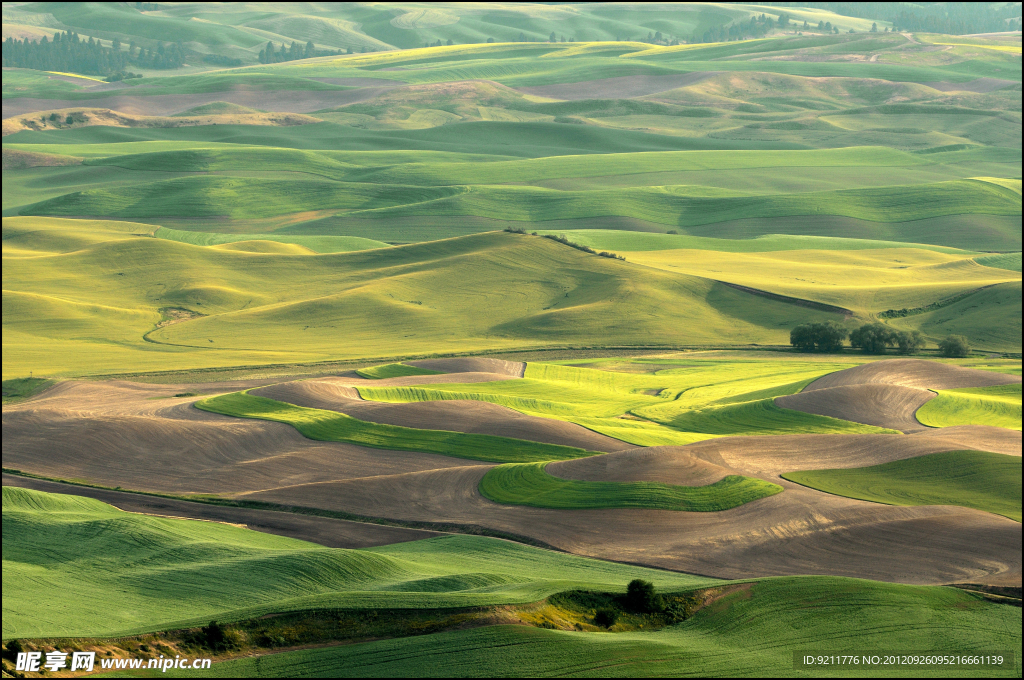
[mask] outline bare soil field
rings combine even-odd
[[[915,413],[922,405],[936,396],[933,392],[918,388],[884,384],[858,384],[819,389],[775,398],[775,403],[781,407],[861,423],[899,430],[907,433],[927,429],[915,418]]]
[[[438,536],[437,532],[297,514],[288,512],[217,506],[124,492],[105,490],[23,477],[4,473],[2,479],[3,485],[32,489],[49,493],[71,494],[93,498],[129,512],[159,516],[219,522],[245,526],[250,529],[304,540],[334,548],[359,548],[393,544]]]
[[[479,495],[478,484],[491,465],[431,454],[379,450],[306,440],[288,425],[218,416],[191,408],[196,397],[172,397],[182,386],[71,382],[56,386],[33,400],[3,408],[3,457],[5,467],[50,477],[164,493],[204,493],[394,519],[470,525],[527,536],[577,554],[730,578],[809,573],[832,574],[911,583],[967,583],[1021,585],[1021,533],[1019,523],[989,513],[952,506],[896,507],[830,495],[783,480],[779,475],[792,470],[861,467],[943,451],[973,449],[1021,456],[1021,433],[996,427],[960,426],[905,435],[802,435],[717,438],[682,447],[632,448],[589,459],[550,464],[548,472],[565,478],[616,481],[644,480],[687,485],[704,484],[736,472],[781,484],[786,491],[721,513],[693,513],[652,510],[552,510],[495,504]],[[870,363],[866,368],[888,365],[886,372],[834,373],[853,383],[884,375],[905,380],[924,380],[912,361]],[[340,377],[319,381],[342,388],[357,383],[385,384],[452,381],[450,374],[372,381]],[[494,373],[465,373],[457,378],[496,379]],[[964,379],[958,368],[942,379],[953,382]],[[1006,383],[1011,376],[984,374]]]
[[[166,493],[237,493],[333,479],[347,479],[464,465],[462,460],[431,454],[384,451],[340,443],[318,442],[305,438],[289,425],[215,415],[191,407],[199,397],[172,397],[182,386],[73,382],[61,384],[32,401],[3,408],[3,466],[58,479],[83,480],[100,485]]]
[[[478,493],[478,484],[490,465],[469,466],[342,482],[332,482],[251,494],[244,497],[280,503],[301,502],[371,515],[478,525],[533,537],[555,547],[578,554],[726,578],[740,578],[790,574],[829,574],[919,584],[963,582],[1019,586],[1021,582],[1021,532],[1019,523],[989,513],[950,506],[895,507],[833,496],[777,479],[786,489],[783,493],[719,513],[692,513],[652,510],[554,510],[493,504]]]
[[[696,84],[719,73],[718,71],[711,71],[655,76],[645,75],[617,77],[570,83],[514,88],[520,92],[553,99],[569,100],[634,98],[663,92]]]
[[[1021,377],[918,359],[892,359],[873,362],[823,376],[804,388],[804,392],[851,385],[884,384],[926,389],[952,389],[1021,383]]]

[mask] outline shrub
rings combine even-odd
[[[897,333],[896,340],[897,347],[900,354],[909,354],[922,348],[925,346],[925,340],[919,331],[902,331]]]
[[[519,234],[525,234],[526,232],[524,228],[518,227],[509,226],[504,229],[505,232]]]
[[[6,648],[3,653],[3,658],[8,659],[16,662],[17,654],[25,651],[19,639],[12,639],[6,644]]]
[[[804,352],[835,352],[840,351],[847,336],[847,330],[839,323],[832,321],[802,324],[793,329],[790,336],[791,345]]]
[[[967,338],[961,335],[950,334],[938,344],[941,355],[945,357],[966,357],[970,352],[970,347]]]
[[[898,344],[899,338],[899,332],[881,323],[876,322],[871,324],[866,324],[855,330],[849,335],[852,346],[862,349],[865,353],[878,354],[884,354],[887,348]]]
[[[628,583],[626,597],[627,606],[634,611],[644,613],[660,612],[664,609],[664,603],[661,597],[655,591],[654,585],[651,582],[640,579],[635,579]]]
[[[209,649],[216,650],[225,646],[225,637],[223,627],[214,620],[207,626],[202,628],[202,632],[205,637],[205,641]]]
[[[597,610],[594,619],[594,624],[605,628],[609,628],[617,623],[618,613],[614,608],[602,608]]]

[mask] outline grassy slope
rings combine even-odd
[[[864,468],[803,471],[784,473],[783,478],[803,485],[837,495],[893,505],[956,505],[983,510],[1021,521],[1021,457],[975,451],[952,451],[902,460]]]
[[[160,227],[155,230],[154,235],[159,238],[198,245],[209,246],[256,240],[298,245],[317,253],[347,252],[388,247],[387,243],[358,237],[344,236],[315,236],[260,234],[219,234],[171,229]]]
[[[28,373],[95,373],[389,356],[563,344],[616,345],[739,342],[786,342],[789,328],[802,321],[832,318],[830,314],[755,297],[700,278],[657,272],[579,252],[546,239],[495,233],[405,247],[320,255],[235,252],[110,231],[87,238],[74,222],[8,217],[3,224],[19,229],[20,250],[61,254],[47,257],[8,257],[5,239],[4,278],[4,376],[21,378]],[[154,329],[164,307],[184,308],[206,316]],[[517,291],[496,305],[487,291]],[[52,244],[77,240],[80,249]]]
[[[598,454],[578,448],[533,442],[489,435],[419,429],[361,421],[341,413],[297,406],[240,392],[205,399],[195,403],[199,409],[231,416],[268,420],[290,424],[308,438],[323,441],[342,441],[376,448],[418,451],[491,462],[522,462],[572,459]]]
[[[697,512],[713,512],[730,509],[754,500],[783,492],[779,486],[759,479],[730,475],[715,483],[703,486],[679,486],[653,482],[633,482],[627,483],[568,480],[552,476],[545,471],[545,463],[501,465],[489,471],[480,482],[479,489],[482,495],[497,503],[561,509],[630,508],[645,508]]]
[[[945,669],[892,668],[885,672],[899,677],[1019,675],[1021,609],[986,602],[972,594],[950,588],[909,586],[826,577],[770,578],[727,597],[683,623],[660,631],[612,634],[553,631],[520,626],[502,626],[295,652],[218,663],[216,671],[226,677],[310,677],[342,674],[364,677],[427,676],[610,676],[633,677],[726,676],[791,677],[800,673],[793,668],[793,651],[836,654],[836,640],[843,640],[843,651],[891,653],[913,650],[959,650],[981,653],[1004,649],[1017,657],[1006,669]],[[848,670],[816,669],[806,675],[847,677]]]
[[[685,250],[698,250],[729,253],[762,253],[782,251],[813,250],[832,251],[869,250],[913,247],[942,253],[971,255],[973,251],[963,251],[958,249],[920,244],[908,244],[904,242],[834,237],[774,234],[748,239],[701,237],[678,234],[657,233],[603,229],[574,229],[570,230],[538,230],[541,234],[564,235],[574,242],[600,250],[608,250],[618,252],[639,252]],[[986,266],[995,266],[984,262]]]
[[[399,363],[393,363],[361,369],[356,371],[361,377],[372,379],[385,379],[389,378],[439,374],[440,372]]]
[[[921,423],[933,427],[943,427],[973,424],[994,426],[1020,430],[1022,426],[1021,393],[1021,384],[980,388],[971,388],[938,391],[939,396],[927,403],[917,411],[916,416]]]
[[[967,253],[939,253],[904,246],[903,247],[848,251],[815,250],[782,251],[759,253],[728,253],[700,250],[667,250],[624,253],[628,260],[653,267],[721,280],[794,297],[813,300],[846,308],[865,316],[889,309],[917,308],[986,286],[1019,281],[1020,274],[1009,270],[982,266]]]
[[[328,549],[314,544],[212,522],[177,520],[128,513],[91,499],[3,487],[4,638],[115,635],[261,615],[265,613],[318,608],[416,608],[451,607],[534,601],[557,591],[579,587],[619,591],[629,579],[639,576],[654,581],[660,589],[677,589],[714,583],[711,579],[596,561],[489,538],[454,536],[361,550]],[[74,546],[55,554],[54,546]]]
[[[762,434],[856,432],[890,432],[884,429],[778,408],[771,397],[794,393],[819,376],[846,366],[833,364],[759,362],[695,361],[684,367],[661,370],[654,374],[634,374],[546,364],[529,363],[523,380],[467,384],[436,384],[418,387],[360,387],[360,394],[366,399],[394,402],[471,399],[495,403],[532,415],[566,420],[622,440],[642,446],[683,445],[718,435],[754,433]],[[619,418],[625,412],[641,419],[635,420]]]

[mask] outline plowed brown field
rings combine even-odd
[[[912,583],[962,582],[1021,585],[1021,531],[1018,523],[989,513],[951,506],[894,507],[830,495],[781,480],[780,473],[795,470],[867,466],[941,451],[975,449],[1021,455],[1021,433],[993,427],[965,426],[901,435],[802,435],[718,438],[682,447],[631,448],[589,459],[551,464],[549,472],[566,478],[617,481],[647,480],[678,484],[704,484],[731,472],[760,477],[782,485],[786,492],[719,513],[692,513],[651,510],[553,510],[495,504],[479,495],[478,482],[491,466],[432,454],[380,450],[306,440],[289,425],[217,416],[190,407],[195,398],[172,398],[186,386],[160,386],[125,383],[65,383],[30,401],[3,409],[3,465],[54,478],[78,478],[106,486],[175,493],[197,492],[405,520],[475,525],[528,536],[573,553],[731,578],[808,573],[844,575]],[[443,375],[375,381],[341,378],[312,381],[332,386],[334,397],[357,403],[343,387],[358,383],[393,384],[453,381]],[[496,379],[495,373],[465,373],[456,379]],[[903,369],[900,380],[915,380],[912,365]],[[983,374],[1005,383],[1008,376]],[[848,378],[855,369],[831,375]]]
[[[873,362],[823,376],[804,388],[804,392],[843,386],[870,384],[885,384],[926,389],[951,389],[1021,383],[1021,377],[918,359],[892,359]]]
[[[1020,383],[1022,378],[1016,376],[916,359],[893,359],[873,362],[826,375],[809,384],[801,393],[776,398],[775,403],[780,407],[903,431],[908,433],[928,429],[915,418],[917,410],[936,395],[931,390],[987,386]]]

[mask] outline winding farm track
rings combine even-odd
[[[784,408],[894,429],[909,433],[929,429],[918,421],[915,415],[918,409],[935,396],[931,390],[990,386],[1020,383],[1021,377],[915,359],[893,359],[873,362],[827,375],[814,381],[797,394],[777,397],[774,403]]]

